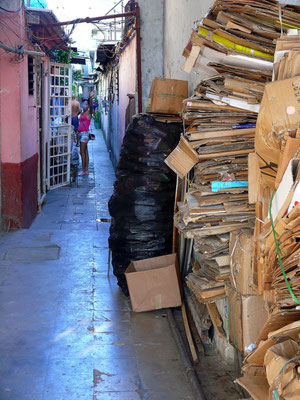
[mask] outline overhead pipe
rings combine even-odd
[[[142,113],[142,75],[141,56],[141,45],[140,24],[141,23],[140,16],[140,9],[138,3],[135,3],[136,25],[136,46],[137,68],[137,75],[138,97],[138,113]]]
[[[15,48],[8,46],[1,41],[0,42],[0,48],[1,48],[8,52],[14,53],[20,55],[24,55],[38,56],[43,57],[47,55],[45,53],[31,50],[27,50],[22,47],[19,48]]]
[[[131,17],[136,15],[135,11],[131,11],[129,12],[107,15],[95,17],[89,17],[76,19],[68,21],[54,23],[34,25],[36,27],[53,26],[57,26],[70,25],[80,23],[90,23],[104,20],[111,19],[127,17]]]

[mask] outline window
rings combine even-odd
[[[28,93],[29,95],[33,95],[34,93],[34,59],[32,56],[28,56]]]

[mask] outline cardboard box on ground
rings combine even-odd
[[[133,311],[140,312],[179,306],[182,304],[180,287],[179,284],[179,277],[177,255],[175,254],[168,255],[142,260],[132,262],[126,270],[125,275],[128,287]]]

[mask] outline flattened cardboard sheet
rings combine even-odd
[[[165,160],[165,162],[182,180],[198,161],[198,155],[195,150],[191,147],[190,143],[182,136],[181,137],[180,142],[174,150],[170,154]]]

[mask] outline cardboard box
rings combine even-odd
[[[180,287],[179,286],[178,271],[177,254],[171,254],[169,255],[142,260],[132,262],[126,270],[125,275],[128,287],[133,311],[138,312],[147,311],[179,306],[182,304]]]
[[[300,398],[300,383],[299,366],[300,368],[299,359],[299,344],[293,340],[288,340],[276,344],[267,350],[264,360],[266,375],[270,388],[269,400],[276,398],[271,395],[276,391],[278,395],[277,399],[285,399],[296,400]]]
[[[290,213],[292,207],[295,205],[295,201],[299,201],[300,192],[300,188],[298,183],[300,178],[300,159],[291,159],[286,169],[281,182],[273,198],[271,211],[273,220],[280,219],[285,215],[287,208]],[[293,205],[290,207],[291,203]]]
[[[148,104],[145,112],[159,113],[172,114],[178,114],[182,112],[183,105],[182,104],[183,100],[188,97],[188,82],[180,80],[157,78],[155,78],[152,83]]]
[[[253,235],[253,231],[249,229],[244,229],[244,230],[232,232],[231,231],[230,236],[229,253],[231,258],[230,262],[231,270],[230,276],[231,286],[243,295],[257,295],[257,288],[254,284],[253,278],[252,263],[252,253],[254,244]]]
[[[278,169],[276,178],[275,183],[275,187],[278,188],[285,172],[291,159],[295,156],[300,147],[300,138],[298,137],[295,138],[288,136],[286,140],[286,144],[283,150],[280,155],[279,167]]]
[[[262,176],[262,180],[272,189],[274,189],[280,156],[281,144],[285,132],[290,132],[296,130],[300,124],[300,77],[297,76],[292,78],[273,82],[266,85],[257,121],[255,141],[255,150],[258,156],[259,164]]]
[[[248,353],[255,343],[260,333],[262,327],[266,322],[268,315],[263,297],[261,296],[243,296],[231,287],[227,286],[226,289],[228,300],[229,336],[230,342],[244,354]]]
[[[237,379],[236,382],[241,386],[251,395],[251,399],[256,400],[267,400],[269,396],[269,387],[267,379],[263,376],[244,376]]]

